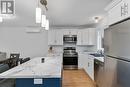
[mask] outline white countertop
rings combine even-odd
[[[104,62],[104,57],[93,57],[96,59],[102,62]]]
[[[94,59],[96,59],[102,62],[104,62],[104,57],[96,57],[92,55],[90,55],[94,57]],[[97,53],[95,52],[82,52],[78,54],[89,55],[93,53]]]
[[[40,57],[34,58],[27,62],[20,65],[9,70],[5,72],[0,74],[0,78],[61,78],[62,70],[62,57],[58,56],[56,57]],[[43,63],[41,63],[41,59],[44,58],[45,58],[45,62]]]

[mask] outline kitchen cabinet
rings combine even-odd
[[[56,30],[55,33],[56,38],[55,39],[56,41],[56,45],[63,45],[63,31],[61,30]]]
[[[77,32],[77,45],[82,45],[82,34],[83,30],[81,30]]]
[[[89,31],[89,43],[87,44],[92,45],[96,45],[96,29],[94,28],[90,28]]]
[[[48,33],[48,45],[63,45],[63,31],[62,30],[58,30],[54,29],[56,30],[49,30]]]
[[[108,11],[108,25],[111,25],[125,19],[129,17],[130,17],[130,7],[129,9],[130,5],[130,1],[128,0],[116,0],[114,1],[107,6],[105,10]]]
[[[89,45],[89,29],[86,29],[82,31],[82,38],[81,36],[82,39],[81,43],[83,44],[81,45]]]
[[[121,20],[125,19],[129,17],[130,17],[130,7],[129,9],[130,5],[130,0],[122,0],[121,5]]]
[[[77,30],[75,29],[63,29],[63,35],[77,35]]]
[[[78,68],[80,69],[84,69],[84,68],[86,65],[88,61],[87,58],[88,60],[88,55],[86,54],[87,55],[83,54],[79,54],[78,63]]]
[[[86,65],[85,70],[93,81],[94,79],[94,57],[90,55],[88,55],[88,59],[87,66]]]
[[[108,11],[108,21],[109,25],[113,24],[120,20],[121,20],[121,7],[122,3],[118,3],[120,4],[115,5],[113,8]]]
[[[62,79],[60,78],[42,78],[42,82],[43,80],[42,84],[38,84],[34,84],[34,79],[32,78],[16,78],[16,87],[61,87],[62,83],[61,84]],[[38,83],[38,81],[36,82]]]
[[[55,30],[49,30],[48,33],[48,45],[55,45],[56,43],[55,37],[56,39],[55,34]]]
[[[79,60],[78,65],[79,70],[80,69],[84,69],[87,74],[89,75],[92,80],[94,80],[94,57],[86,53],[87,54],[79,54],[79,58],[78,62]]]
[[[97,45],[95,44],[96,42],[96,29],[94,28],[89,28],[87,29],[83,29],[78,31],[77,36],[77,45]]]
[[[96,29],[94,28],[89,28],[87,29],[79,29],[81,30],[73,29],[63,29],[59,30],[57,29],[49,30],[48,33],[48,45],[63,45],[63,35],[77,35],[77,45],[96,45]]]

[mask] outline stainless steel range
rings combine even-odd
[[[66,69],[78,69],[78,53],[76,52],[76,48],[74,47],[64,47],[63,60],[63,68]]]

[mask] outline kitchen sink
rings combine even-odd
[[[99,54],[96,53],[92,54],[89,55],[93,55],[95,57],[104,57],[104,55],[103,54]]]

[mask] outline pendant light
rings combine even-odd
[[[42,27],[46,28],[44,27],[46,27],[46,21],[47,21],[46,19],[46,15],[42,15],[41,26]]]
[[[41,23],[41,19],[42,13],[41,8],[39,6],[39,0],[38,1],[38,7],[36,9],[36,23]]]
[[[44,30],[47,24],[46,11],[48,10],[44,9],[43,8],[43,13],[45,14],[42,15],[41,26],[42,28],[43,26]]]
[[[49,30],[49,20],[46,20],[46,23],[45,30]]]

